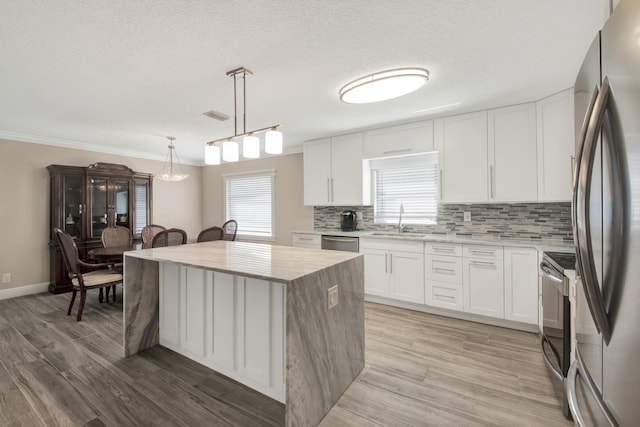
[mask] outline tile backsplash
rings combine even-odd
[[[438,205],[437,225],[406,225],[407,230],[418,232],[439,233],[455,232],[460,235],[493,235],[497,236],[538,239],[545,238],[555,238],[569,241],[573,240],[571,217],[571,203],[532,203],[510,204],[454,204]],[[374,224],[374,206],[342,207],[333,207],[314,207],[314,229],[319,230],[340,229],[340,213],[347,209],[362,213],[362,220],[358,220],[358,230],[395,230],[396,226],[389,224]],[[471,212],[471,222],[464,222],[464,212]]]

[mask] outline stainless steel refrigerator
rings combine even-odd
[[[575,106],[578,135],[573,205],[574,227],[579,282],[576,291],[576,330],[577,344],[576,359],[569,370],[567,385],[570,409],[576,424],[583,426],[640,426],[640,1],[622,0],[590,47],[575,83]]]

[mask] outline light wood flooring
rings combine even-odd
[[[76,322],[74,316],[66,316],[69,295],[42,294],[0,301],[0,426],[218,426],[259,426],[282,425],[283,406],[160,346],[129,358],[122,358],[122,304],[98,304],[96,294],[89,294],[82,322]],[[535,335],[521,332],[368,303],[366,307],[366,367],[321,423],[321,427],[376,426],[572,426],[563,417],[547,376]]]

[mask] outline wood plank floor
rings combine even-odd
[[[76,322],[74,316],[66,316],[69,295],[40,294],[0,301],[0,426],[242,426],[282,425],[284,413],[282,405],[164,348],[157,347],[127,359],[122,358],[122,304],[98,304],[96,295],[89,295],[82,322]],[[547,376],[535,335],[374,304],[366,303],[366,367],[322,422],[321,427],[364,426],[571,426],[563,417]]]

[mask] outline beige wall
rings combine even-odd
[[[303,206],[303,158],[301,153],[288,155],[203,167],[203,182],[202,186],[203,194],[202,212],[203,228],[221,224],[225,221],[224,190],[223,174],[245,173],[268,170],[275,170],[275,221],[276,245],[291,245],[291,232],[297,230],[313,230],[313,207]]]
[[[84,166],[97,162],[103,162],[123,164],[138,172],[157,174],[161,171],[164,162],[72,149],[4,140],[0,140],[0,222],[3,231],[0,237],[0,273],[12,273],[12,281],[9,285],[0,283],[0,290],[27,285],[49,282],[49,253],[48,248],[49,226],[49,180],[46,166],[53,164]],[[185,166],[185,172],[191,176],[182,182],[169,183],[154,179],[153,186],[153,222],[168,227],[182,228],[187,232],[190,240],[194,240],[202,227],[202,167]]]

